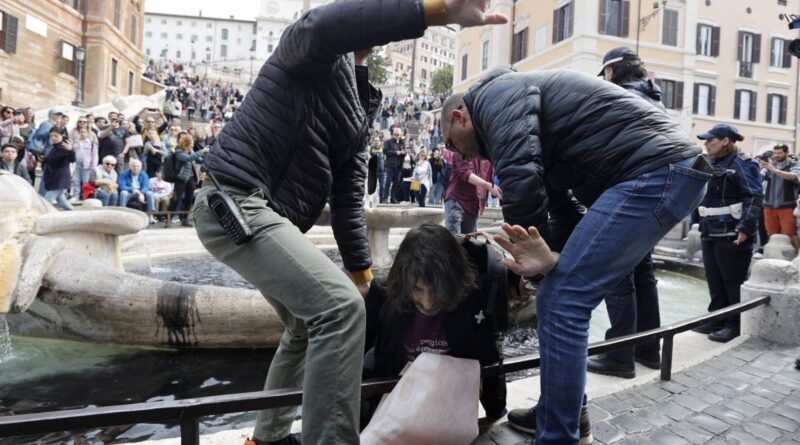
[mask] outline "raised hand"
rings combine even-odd
[[[445,0],[447,23],[460,25],[465,27],[500,24],[508,23],[507,17],[499,13],[486,14],[486,10],[489,0]]]
[[[535,227],[529,227],[527,231],[519,225],[512,226],[505,223],[501,226],[508,238],[498,235],[494,235],[494,239],[499,245],[513,256],[513,260],[508,258],[502,260],[503,264],[518,275],[529,277],[547,273],[556,265],[557,257],[550,249],[540,235]]]

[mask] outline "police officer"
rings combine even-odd
[[[714,311],[740,302],[740,286],[746,280],[755,242],[759,215],[762,210],[762,186],[758,163],[740,154],[735,143],[744,139],[733,126],[718,123],[709,131],[698,136],[705,144],[714,172],[708,186],[708,190],[699,208],[703,259],[711,300],[708,311]],[[709,323],[694,330],[708,335],[709,340],[725,343],[738,336],[740,317],[736,315],[718,323]]]
[[[605,299],[611,326],[606,332],[606,340],[660,327],[659,300],[653,260],[650,251],[634,269],[632,274],[621,281]],[[605,80],[617,84],[667,113],[661,101],[661,89],[648,77],[645,65],[637,53],[627,47],[619,47],[606,53],[600,74]],[[635,378],[635,360],[652,369],[660,369],[660,344],[658,339],[635,347],[625,348],[588,358],[587,368],[589,372],[626,378]],[[574,193],[581,199],[582,190],[578,190]],[[581,201],[587,205],[592,203]]]

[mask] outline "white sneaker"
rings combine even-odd
[[[69,199],[69,201],[72,205],[73,204],[80,202],[80,199],[77,197],[73,197]]]
[[[171,223],[176,224],[181,222],[180,217],[178,216],[173,216],[171,222]]]
[[[155,218],[152,216],[150,216],[149,219],[149,224],[155,224],[157,222]]]

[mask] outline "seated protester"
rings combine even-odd
[[[479,269],[453,234],[440,225],[425,224],[409,231],[399,247],[385,284],[374,280],[366,297],[367,321],[364,370],[363,378],[383,378],[396,376],[422,352],[445,354],[455,357],[479,360],[482,366],[497,363],[500,358],[495,321],[486,315],[492,312],[487,306],[487,301],[494,300],[485,289],[492,286],[483,286],[486,275],[479,276]],[[505,376],[489,377],[482,380],[481,402],[489,418],[499,418],[505,414]],[[366,400],[362,405],[362,428],[366,426],[377,406],[377,400]]]
[[[119,177],[118,183],[119,185],[119,205],[122,207],[127,207],[131,199],[140,204],[135,207],[139,208],[146,203],[146,212],[155,212],[155,206],[154,195],[148,188],[149,179],[148,175],[142,171],[142,162],[136,159],[132,159],[129,164],[130,168],[124,171]],[[154,217],[150,216],[150,224],[155,223]]]
[[[161,168],[155,172],[155,177],[150,178],[148,186],[153,195],[157,212],[166,212],[171,199],[174,186],[169,182],[163,180]]]
[[[45,194],[45,199],[49,202],[56,204],[64,210],[73,210],[72,206],[66,198],[66,192],[70,188],[71,182],[70,163],[75,162],[75,153],[69,143],[68,134],[67,130],[62,127],[54,126],[49,130],[50,141],[52,148],[44,158],[43,178]]]
[[[18,159],[18,154],[17,147],[13,144],[7,143],[2,145],[2,159],[0,159],[0,170],[7,171],[13,174],[15,174],[30,182],[30,178],[25,163],[25,159]]]
[[[102,159],[102,164],[95,167],[91,175],[90,180],[96,187],[95,194],[95,198],[101,201],[104,206],[116,206],[118,202],[118,176],[116,171],[117,157],[111,155],[107,155]]]

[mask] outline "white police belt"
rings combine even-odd
[[[701,217],[713,216],[726,215],[731,215],[735,220],[740,220],[742,216],[743,204],[741,203],[737,203],[728,206],[718,207],[706,207],[702,206],[698,207],[698,212]]]

